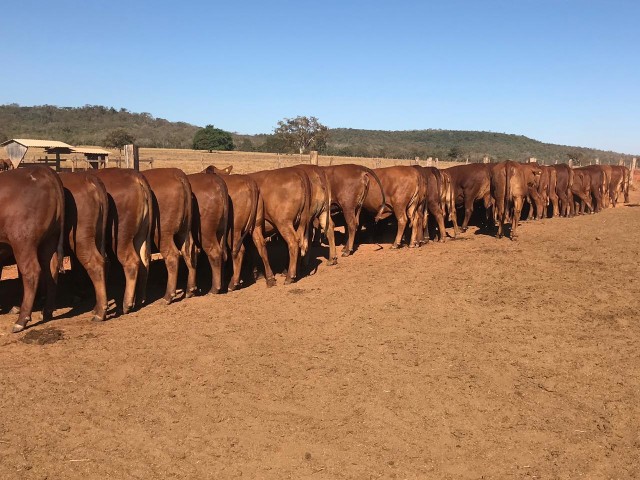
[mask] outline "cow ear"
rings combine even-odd
[[[230,174],[233,168],[233,165],[230,165],[223,170],[228,174]]]

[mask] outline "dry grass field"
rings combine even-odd
[[[202,478],[309,479],[397,478],[402,479],[558,478],[627,479],[640,477],[640,259],[638,191],[633,193],[631,205],[570,219],[560,218],[523,223],[520,241],[499,240],[472,228],[458,240],[411,249],[389,250],[388,245],[366,244],[332,268],[322,264],[293,285],[267,289],[263,280],[230,294],[197,297],[167,306],[158,301],[163,292],[163,265],[154,263],[149,291],[151,304],[137,312],[98,323],[88,321],[90,304],[76,304],[65,273],[57,318],[47,323],[34,322],[23,334],[8,334],[15,319],[7,310],[20,296],[17,279],[3,279],[0,324],[0,479]],[[234,162],[240,172],[265,160],[242,158]],[[321,262],[325,247],[313,249],[314,265]],[[167,151],[167,159],[158,157],[158,166],[176,162]],[[199,158],[180,160],[197,171]]]
[[[151,168],[149,161],[153,160],[153,168],[172,167],[180,168],[187,173],[195,173],[201,171],[209,165],[223,166],[234,165],[234,173],[247,173],[260,170],[291,166],[302,163],[309,163],[309,155],[278,154],[251,152],[211,152],[180,149],[140,148],[141,169]],[[319,160],[319,165],[331,165],[349,163],[361,164],[372,168],[396,165],[408,165],[416,162],[403,159],[379,159],[356,157],[333,157],[320,155]],[[24,161],[34,162],[46,156],[44,150],[36,149],[30,149]],[[63,156],[62,168],[71,169],[73,155]],[[113,166],[122,156],[118,150],[111,150],[110,161]],[[439,162],[438,166],[444,168],[456,164],[451,162]],[[421,165],[426,165],[426,161],[420,161]],[[83,169],[87,165],[80,162]],[[76,158],[83,158],[77,154]],[[54,158],[49,154],[49,159]]]

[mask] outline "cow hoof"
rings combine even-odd
[[[12,333],[18,333],[24,330],[25,327],[22,325],[15,323],[12,329]]]
[[[163,301],[164,301],[166,305],[170,305],[173,301],[175,299],[175,295],[170,295],[172,296],[167,296],[163,297]]]
[[[212,288],[207,294],[208,295],[218,295],[220,292],[220,290],[216,288]]]
[[[400,245],[396,244],[392,244],[390,248],[391,249],[399,249],[400,247]]]
[[[100,315],[94,314],[91,319],[94,322],[101,322],[105,321],[105,315]]]
[[[328,266],[332,266],[337,264],[337,257],[334,257],[334,258],[327,260],[326,265]]]
[[[44,321],[48,321],[52,319],[53,317],[54,311],[52,310],[43,310],[42,313],[42,317]]]
[[[190,290],[185,293],[185,298],[191,298],[195,296],[195,290]]]
[[[10,313],[13,314],[19,314],[20,312],[20,307],[15,306],[11,308]]]
[[[268,278],[270,279],[266,279],[267,287],[271,287],[276,286],[276,279],[274,278]]]
[[[284,285],[289,285],[295,282],[295,278],[286,278],[284,282]]]
[[[351,252],[349,251],[343,251],[342,253],[342,257],[347,257],[351,255]]]
[[[123,315],[125,315],[131,312],[133,308],[133,305],[126,305],[128,306],[123,305],[122,312]]]

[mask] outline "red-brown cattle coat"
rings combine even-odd
[[[451,179],[452,189],[456,204],[464,207],[465,214],[461,230],[466,231],[474,209],[475,202],[482,200],[485,208],[488,213],[493,203],[491,195],[491,164],[466,164],[451,167],[446,169]],[[456,236],[459,232],[457,218],[454,218],[454,230]]]
[[[566,164],[556,164],[551,166],[556,172],[557,183],[556,184],[556,193],[558,197],[559,207],[559,215],[567,217],[571,216],[573,211],[573,198],[572,187],[574,179],[574,170]]]
[[[209,261],[212,273],[212,285],[209,293],[219,293],[222,287],[223,268],[227,258],[227,246],[226,241],[229,219],[229,194],[224,180],[214,173],[195,173],[187,176],[193,193],[193,207],[192,234],[196,247],[205,253]]]
[[[428,214],[430,214],[435,218],[438,229],[438,237],[440,242],[444,242],[446,238],[444,219],[446,211],[446,206],[451,196],[447,189],[450,191],[449,181],[448,177],[444,176],[439,169],[432,167],[422,167],[418,165],[414,166],[423,176],[426,186],[426,193],[427,195],[425,208],[420,213],[420,221],[422,225],[422,236],[427,242],[429,238],[428,233]]]
[[[191,186],[184,172],[176,168],[157,168],[142,172],[149,184],[152,193],[153,203],[153,231],[152,238],[154,247],[163,257],[168,274],[164,301],[168,304],[174,300],[177,286],[179,257],[183,257],[188,270],[187,287],[185,291],[185,297],[192,297],[196,289],[196,256],[191,229],[193,211]]]
[[[575,169],[572,187],[573,200],[572,207],[572,214],[585,214],[585,205],[592,211],[593,211],[591,190],[592,180],[590,171],[586,170]],[[579,207],[575,207],[577,203]]]
[[[94,287],[96,302],[93,312],[93,320],[100,321],[105,319],[107,308],[105,247],[107,222],[109,203],[106,189],[102,181],[90,172],[77,172],[75,173],[60,173],[59,175],[64,187],[65,195],[65,252],[69,254],[74,268],[79,264],[85,269]]]
[[[304,170],[309,177],[311,184],[311,222],[317,222],[321,230],[326,235],[329,245],[329,255],[327,261],[327,265],[331,266],[337,264],[337,258],[335,242],[334,223],[331,217],[330,212],[332,197],[331,186],[325,169],[316,165],[304,164],[295,166]]]
[[[591,180],[591,195],[593,198],[593,211],[597,213],[601,211],[606,205],[606,199],[608,195],[608,180],[607,169],[600,165],[592,165],[573,169],[576,171],[585,171],[589,172]]]
[[[510,236],[513,241],[518,238],[517,229],[525,197],[530,194],[532,188],[537,188],[541,171],[536,164],[523,164],[511,161],[505,161],[492,166],[491,173],[491,192],[495,201],[494,210],[498,228],[497,237],[503,237],[503,224],[511,219],[511,229]]]
[[[610,201],[614,209],[617,205],[617,204],[620,193],[624,193],[625,181],[625,166],[611,166],[611,178],[609,187]]]
[[[422,236],[422,226],[421,217],[424,211],[427,195],[425,178],[418,170],[409,166],[394,166],[374,169],[374,172],[380,180],[384,194],[384,199],[377,189],[369,189],[362,207],[374,214],[379,211],[379,206],[383,200],[391,211],[379,217],[381,219],[388,217],[393,213],[397,220],[397,233],[391,248],[400,248],[407,223],[410,227],[412,232],[408,247],[419,247]]]
[[[218,173],[227,186],[229,201],[228,239],[227,243],[231,253],[233,272],[228,288],[229,292],[241,287],[240,281],[241,269],[246,249],[244,244],[245,238],[252,236],[257,214],[258,204],[262,202],[256,181],[250,175],[229,175],[233,166],[221,169],[212,165],[205,169],[205,173]]]
[[[256,247],[264,265],[266,282],[269,287],[275,285],[276,281],[269,262],[266,246],[265,236],[277,232],[287,244],[289,253],[289,264],[285,284],[289,284],[295,281],[297,277],[298,258],[306,254],[309,241],[308,235],[310,218],[311,188],[309,177],[303,170],[293,167],[257,172],[250,174],[257,184],[260,193],[255,225],[252,235]]]
[[[338,207],[343,213],[346,226],[347,240],[342,250],[342,257],[350,256],[354,250],[355,236],[358,229],[360,215],[363,203],[371,187],[371,183],[375,182],[383,200],[379,206],[376,216],[376,221],[380,219],[385,209],[384,193],[379,178],[371,169],[360,165],[349,164],[322,167],[325,171],[330,184],[332,206]]]
[[[548,216],[548,207],[551,205],[552,216],[559,216],[558,197],[556,192],[557,178],[557,174],[555,169],[550,166],[539,165],[541,172],[538,188],[538,193],[542,201],[542,205],[541,214],[538,215],[539,218],[544,218]]]
[[[125,289],[122,307],[123,314],[129,313],[136,303],[140,305],[146,301],[146,285],[150,260],[153,206],[152,195],[148,182],[140,173],[129,169],[110,168],[97,170],[94,172],[102,181],[107,191],[109,202],[109,211],[107,225],[107,254],[122,265],[125,277]]]
[[[57,284],[58,272],[62,267],[64,234],[64,194],[62,184],[58,176],[48,167],[36,166],[7,171],[0,174],[0,254],[0,265],[13,254],[18,269],[22,277],[23,293],[18,319],[13,328],[13,333],[22,331],[30,320],[39,279],[43,274],[46,290],[46,301],[43,311],[43,316],[46,320],[51,317],[55,308],[55,292]]]

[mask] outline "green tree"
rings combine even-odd
[[[105,147],[112,148],[118,148],[120,151],[125,145],[134,143],[135,137],[123,128],[118,128],[108,133],[103,142]]]
[[[239,150],[245,152],[249,152],[254,151],[254,146],[250,139],[244,138],[241,142],[237,148],[237,150]]]
[[[321,150],[325,148],[328,137],[328,128],[320,123],[316,117],[299,116],[295,118],[286,118],[278,122],[278,126],[274,129],[274,134],[301,154],[312,149],[317,150]]]
[[[218,128],[216,128],[212,125],[207,125],[206,127],[199,130],[195,133],[193,140],[193,149],[198,150],[209,150],[207,151],[218,150],[229,151],[234,149],[233,139],[230,133]]]
[[[451,159],[456,160],[464,155],[464,154],[463,150],[459,147],[458,146],[454,146],[447,152],[447,157]]]

